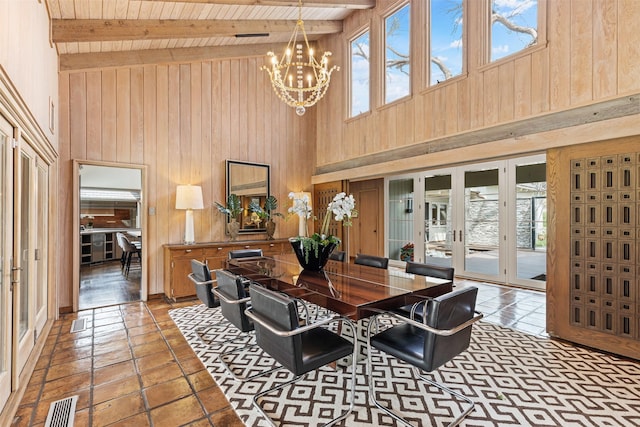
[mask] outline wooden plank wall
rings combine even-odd
[[[169,65],[153,65],[82,72],[64,72],[60,74],[60,188],[65,190],[60,197],[60,210],[57,239],[61,242],[70,242],[72,234],[72,159],[147,165],[148,206],[155,209],[155,215],[147,217],[149,295],[162,292],[163,271],[162,244],[181,242],[184,228],[184,212],[174,209],[176,184],[202,184],[205,204],[204,210],[194,212],[196,241],[202,242],[226,240],[224,233],[224,217],[211,205],[215,201],[225,201],[225,158],[271,164],[271,191],[280,201],[279,211],[285,215],[289,202],[287,196],[290,191],[311,191],[310,172],[314,163],[314,124],[309,124],[311,115],[299,117],[274,95],[267,74],[258,70],[264,58],[247,58]],[[72,302],[72,272],[71,245],[66,243],[64,252],[60,251],[59,293],[60,307],[70,307]],[[297,221],[277,220],[276,238],[297,234]],[[264,239],[265,235],[247,235],[242,237]]]
[[[540,11],[545,18],[540,22],[540,45],[487,65],[483,56],[487,27],[483,10],[488,10],[486,0],[468,1],[466,50],[467,60],[466,74],[429,88],[424,70],[428,67],[424,43],[414,43],[412,49],[413,95],[386,106],[381,106],[382,68],[379,55],[372,54],[371,74],[372,112],[347,120],[348,43],[365,27],[371,28],[371,52],[383,51],[382,21],[385,14],[400,2],[396,0],[381,0],[375,9],[355,12],[344,22],[344,34],[323,39],[321,48],[333,51],[335,61],[343,60],[345,66],[333,79],[325,100],[318,105],[318,123],[333,123],[333,126],[318,126],[317,166],[323,166],[394,148],[431,141],[457,134],[596,103],[600,101],[637,93],[640,87],[640,32],[633,29],[640,20],[640,2],[633,0],[539,0]],[[417,159],[383,165],[377,169],[381,175],[423,167]],[[426,40],[428,26],[418,24],[425,19],[415,15],[413,28],[414,40]],[[413,1],[412,14],[426,17],[425,2]],[[484,152],[485,159],[501,155],[495,149]],[[321,182],[323,177],[318,177],[313,182]],[[356,171],[350,177],[359,178]]]

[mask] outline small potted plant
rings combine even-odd
[[[267,236],[267,240],[272,240],[275,232],[275,223],[272,218],[276,216],[285,217],[281,213],[275,212],[278,206],[278,202],[276,196],[271,195],[266,198],[263,208],[258,203],[253,201],[249,204],[249,209],[253,212],[257,214],[260,219],[265,225]]]
[[[218,202],[214,203],[218,211],[228,216],[229,220],[226,226],[228,234],[230,235],[231,240],[236,240],[239,232],[240,224],[237,220],[243,210],[241,202],[241,198],[235,194],[229,194],[226,206]]]

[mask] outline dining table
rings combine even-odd
[[[299,298],[325,308],[356,321],[372,316],[383,310],[391,310],[452,291],[453,283],[449,280],[407,273],[403,269],[392,267],[384,269],[351,263],[329,260],[321,272],[302,269],[293,253],[279,255],[231,259],[226,262],[226,270],[273,290],[277,290],[295,298]]]

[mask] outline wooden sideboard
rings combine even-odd
[[[273,255],[291,253],[292,249],[288,239],[280,239],[276,240],[237,241],[198,243],[192,245],[178,244],[164,244],[164,293],[166,297],[174,300],[187,297],[192,297],[196,295],[194,284],[187,277],[191,270],[191,260],[196,259],[205,263],[212,269],[223,268],[229,252],[233,250],[244,249],[262,249],[265,255]]]

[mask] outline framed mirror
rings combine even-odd
[[[235,194],[240,198],[242,210],[236,219],[240,224],[240,233],[258,233],[266,231],[265,225],[260,219],[257,214],[251,212],[249,206],[251,202],[256,202],[262,207],[270,193],[270,166],[266,164],[253,163],[230,160],[226,160],[226,199],[231,194]],[[227,221],[231,220],[227,215]]]

